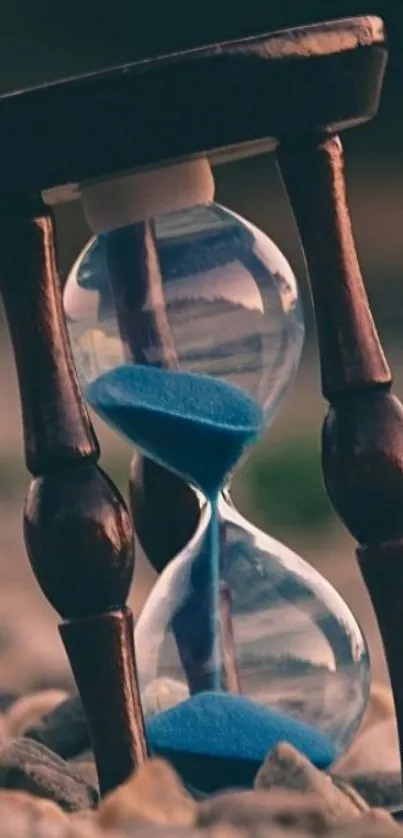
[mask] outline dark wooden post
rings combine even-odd
[[[324,478],[329,496],[339,516],[360,545],[357,554],[363,576],[372,600],[383,639],[395,701],[402,756],[403,745],[403,406],[391,393],[391,374],[383,353],[370,310],[359,267],[346,200],[342,146],[338,137],[318,138],[306,137],[283,143],[278,153],[279,164],[296,219],[308,267],[315,310],[320,351],[323,393],[330,406],[324,423],[322,457]]]
[[[30,562],[39,583],[47,598],[63,619],[61,634],[75,677],[89,723],[102,793],[109,791],[122,782],[145,757],[146,748],[134,658],[132,615],[125,605],[132,578],[134,562],[131,521],[123,500],[109,479],[97,466],[98,445],[78,388],[63,317],[60,291],[55,262],[53,221],[50,211],[38,200],[5,201],[0,208],[0,285],[14,348],[21,396],[27,466],[34,478],[29,489],[24,516],[24,534]]]

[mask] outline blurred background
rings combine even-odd
[[[372,123],[344,134],[349,201],[361,264],[377,323],[394,372],[396,393],[403,399],[403,281],[403,4],[401,0],[356,2],[329,0],[250,0],[237,4],[208,0],[200,4],[148,0],[145,8],[127,0],[92,3],[88,0],[70,0],[65,4],[42,0],[2,0],[0,11],[0,93],[184,47],[261,32],[272,28],[350,14],[373,12],[384,16],[390,33],[391,55],[380,113]],[[239,507],[253,522],[294,549],[334,583],[357,615],[370,641],[375,679],[387,678],[373,613],[354,561],[354,544],[337,521],[326,498],[320,471],[320,433],[325,407],[320,391],[315,331],[302,256],[294,223],[276,170],[274,158],[266,155],[216,169],[217,200],[240,213],[266,231],[286,254],[300,282],[305,307],[307,338],[302,366],[288,402],[269,433],[234,481],[234,496]],[[56,631],[57,615],[46,605],[28,567],[22,543],[21,514],[28,478],[23,465],[19,407],[14,368],[6,325],[0,315],[0,385],[2,396],[0,415],[0,688],[28,688],[69,683],[68,666]],[[62,279],[89,236],[78,203],[57,210],[60,266]],[[125,493],[130,449],[95,419],[103,450],[103,465]],[[138,611],[154,579],[144,557],[138,559],[132,602]]]

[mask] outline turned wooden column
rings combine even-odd
[[[358,262],[346,199],[342,144],[337,136],[325,138],[306,136],[283,142],[278,154],[278,161],[296,219],[309,273],[315,311],[320,352],[323,395],[330,404],[323,427],[322,448],[323,473],[328,494],[337,513],[358,543],[357,558],[375,610],[383,640],[394,696],[399,732],[401,757],[403,753],[403,406],[391,392],[391,375],[373,321]]]
[[[102,794],[122,783],[146,756],[146,746],[135,665],[132,616],[125,604],[132,578],[134,563],[131,520],[123,500],[109,479],[97,465],[99,454],[98,444],[79,391],[70,351],[62,310],[61,296],[55,261],[53,220],[50,210],[38,199],[3,201],[0,207],[0,285],[14,349],[21,397],[26,464],[33,477],[28,493],[24,516],[24,533],[29,560],[38,582],[49,601],[63,619],[60,630],[88,719]]]

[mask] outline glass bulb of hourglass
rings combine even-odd
[[[249,785],[267,751],[283,737],[305,752],[321,767],[335,760],[349,744],[361,721],[369,692],[370,674],[367,647],[356,620],[343,600],[325,579],[291,550],[251,525],[221,496],[218,506],[220,553],[219,620],[220,630],[213,633],[209,613],[210,606],[209,523],[211,508],[206,505],[201,516],[199,527],[191,542],[168,566],[155,585],[136,626],[135,639],[140,686],[151,746],[171,759],[189,784],[211,792],[222,784]],[[214,740],[216,763],[211,759],[211,743],[208,716],[210,693],[201,693],[210,686],[208,681],[217,642],[222,663],[223,688],[229,691],[229,717],[236,709],[239,695],[261,709],[262,715],[250,718],[255,730],[251,735],[249,762],[236,762],[223,780],[223,763],[231,721],[221,716]],[[184,759],[183,746],[173,748],[165,730],[168,720],[170,737],[177,726],[183,725],[188,751],[198,754],[199,760]],[[235,727],[230,730],[235,751],[238,737],[244,740],[246,731]],[[191,712],[191,701],[196,702],[196,711]],[[199,734],[198,725],[203,728],[204,740]]]
[[[78,375],[88,402],[103,418],[149,456],[181,476],[210,496],[219,490],[249,444],[257,439],[273,418],[297,368],[303,344],[303,322],[296,281],[288,263],[273,242],[253,226],[226,209],[209,201],[100,233],[90,241],[69,275],[64,294],[64,303]]]
[[[157,716],[164,729],[155,730],[156,717],[149,719],[151,747],[168,757],[195,747],[182,739],[186,729],[198,735],[199,745],[213,753],[223,718],[233,726],[225,740],[235,742],[237,731],[245,743],[247,724],[256,744],[229,759],[230,766],[243,765],[248,777],[257,769],[256,754],[280,735],[297,745],[321,765],[328,765],[347,741],[363,710],[366,694],[366,658],[363,640],[348,610],[340,604],[340,621],[325,596],[329,586],[305,566],[289,563],[276,601],[274,593],[286,550],[230,515],[221,494],[246,451],[271,423],[296,372],[302,350],[304,330],[298,288],[291,267],[273,242],[248,222],[212,201],[211,193],[191,180],[192,196],[182,190],[178,199],[166,202],[159,192],[151,214],[149,194],[138,178],[132,183],[137,201],[112,188],[115,209],[109,215],[86,194],[87,208],[97,234],[88,244],[71,271],[65,288],[64,305],[77,371],[86,398],[97,413],[151,459],[188,481],[207,500],[192,542],[162,575],[138,626],[137,637],[141,681],[147,695],[152,688],[157,707],[168,684],[161,677],[166,644],[174,637],[182,667],[170,670],[176,690],[190,689],[191,698],[176,705],[186,712],[172,718],[175,707]],[[334,667],[337,683],[341,684],[340,672],[354,671],[357,694],[351,705],[351,719],[330,729],[324,725],[325,713],[313,719],[313,703],[298,716],[296,705],[284,706],[284,680],[274,679],[279,691],[271,713],[245,673],[241,627],[249,622],[233,613],[237,568],[246,564],[245,555],[253,557],[253,590],[261,579],[263,599],[269,608],[265,621],[255,616],[266,607],[253,605],[249,631],[272,645],[272,609],[277,607],[284,645],[293,644],[298,631],[277,603],[292,597],[302,597],[307,609],[293,609],[307,620],[312,636],[328,618],[335,636],[344,638],[334,650],[330,640],[321,690],[329,696],[328,675]],[[345,692],[340,688],[339,716],[345,717]],[[296,661],[311,664],[312,653],[305,651]],[[153,658],[143,654],[142,649],[158,649]],[[266,649],[266,661],[280,657]],[[172,171],[164,173],[177,188]],[[187,760],[183,779],[190,781]],[[220,765],[226,760],[226,753],[218,753]]]

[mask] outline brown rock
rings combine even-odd
[[[347,822],[357,817],[369,808],[363,798],[346,782],[339,779],[337,786],[330,776],[314,767],[310,761],[293,747],[286,743],[281,743],[271,752],[257,774],[255,781],[255,788],[272,790],[276,788],[280,788],[314,794],[321,800],[321,809],[329,823]]]
[[[60,690],[45,690],[40,692],[25,696],[14,702],[9,709],[5,717],[9,733],[11,737],[21,736],[27,730],[67,698],[67,693]]]
[[[312,793],[294,792],[282,789],[273,789],[222,793],[199,804],[196,822],[197,827],[209,829],[219,826],[228,826],[255,835],[268,828],[272,829],[274,825],[307,833],[314,836],[324,835],[334,823],[325,808],[321,797]]]
[[[107,796],[100,806],[98,816],[99,823],[104,827],[119,827],[143,822],[164,825],[189,826],[195,821],[196,804],[192,797],[187,793],[176,774],[167,763],[159,759],[150,759],[122,785],[118,789]]]

